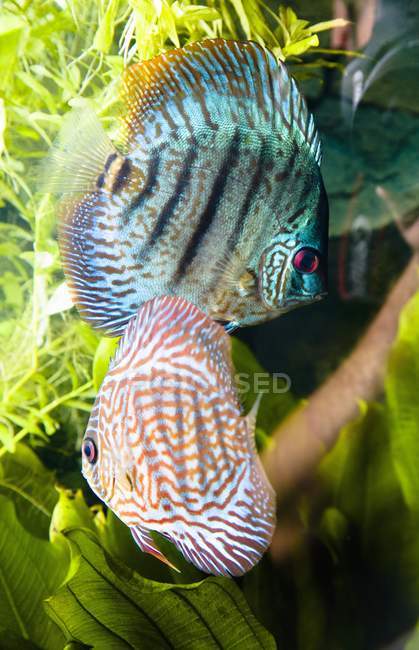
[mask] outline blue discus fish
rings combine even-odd
[[[47,189],[64,195],[59,228],[59,240],[68,284],[82,317],[97,329],[110,335],[119,335],[142,303],[162,294],[183,296],[214,319],[227,322],[230,329],[269,320],[292,308],[322,298],[326,291],[328,204],[320,170],[320,142],[304,100],[284,64],[256,43],[215,39],[191,44],[127,68],[124,78],[125,117],[123,150],[115,147],[92,112],[75,110],[51,155],[47,171]]]

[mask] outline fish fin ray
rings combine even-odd
[[[113,153],[117,154],[117,150],[112,143],[92,108],[87,105],[82,107],[76,107],[69,111],[64,118],[62,127],[50,151],[45,160],[41,165],[38,176],[41,191],[59,194],[83,193],[95,189],[98,178],[104,170],[107,159]]]
[[[239,537],[230,536],[227,529],[221,537],[219,533],[201,532],[186,532],[182,541],[172,538],[171,540],[185,558],[201,571],[215,575],[232,576],[240,576],[250,570],[260,559],[270,543],[273,531],[273,526],[267,526],[262,536],[255,535],[252,524],[249,524],[249,528]]]
[[[168,565],[169,567],[177,572],[181,571],[171,562],[168,559],[157,547],[149,531],[141,526],[136,526],[131,528],[131,532],[134,540],[139,547],[143,552],[148,553],[152,555],[162,562]]]
[[[230,335],[236,331],[240,326],[240,324],[236,321],[232,321],[224,325],[224,328],[226,332]]]
[[[249,293],[249,289],[255,286],[256,280],[247,268],[246,260],[236,251],[231,254],[229,254],[215,263],[214,267],[219,276],[219,281],[225,289],[226,288],[237,291],[243,291],[242,295]]]
[[[160,328],[164,332],[159,349],[155,352],[157,360],[159,354],[166,354],[171,340],[171,335],[179,326],[183,327],[190,338],[194,340],[194,350],[198,354],[200,350],[210,347],[214,350],[211,371],[215,376],[217,383],[224,387],[229,395],[229,399],[235,399],[235,394],[232,390],[234,370],[231,359],[231,342],[223,327],[208,317],[205,313],[183,297],[159,296],[143,304],[142,308],[130,320],[119,343],[116,353],[110,365],[109,370],[114,369],[121,361],[125,362],[135,354],[140,354],[149,337],[153,337]],[[137,363],[142,363],[139,355]]]
[[[143,132],[149,115],[154,111],[160,111],[164,122],[171,129],[186,125],[185,112],[189,115],[191,121],[197,124],[221,124],[226,121],[248,123],[250,130],[257,125],[265,126],[271,131],[286,125],[290,130],[299,132],[301,141],[305,141],[318,164],[321,160],[320,143],[313,119],[295,81],[284,64],[276,59],[274,55],[255,42],[242,42],[220,39],[209,39],[189,44],[182,48],[175,49],[148,60],[130,66],[125,73],[123,97],[128,110],[125,120],[128,142],[131,136]]]
[[[249,412],[245,417],[246,417],[247,424],[249,433],[254,441],[254,434],[255,432],[257,415],[263,395],[262,393],[257,393],[256,399],[251,408]]]

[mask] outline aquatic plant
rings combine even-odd
[[[282,7],[275,13],[262,3],[221,0],[202,5],[191,2],[145,1],[140,3],[116,2],[65,3],[62,7],[51,0],[47,2],[5,3],[1,7],[0,112],[0,199],[5,217],[0,226],[0,251],[2,255],[1,291],[3,295],[0,332],[0,348],[3,352],[0,363],[3,398],[0,408],[0,456],[25,436],[38,437],[37,444],[58,429],[63,417],[70,419],[72,428],[80,433],[94,393],[90,369],[90,358],[100,340],[66,311],[69,306],[58,255],[53,205],[48,198],[37,194],[36,166],[48,150],[62,123],[63,116],[70,107],[88,100],[111,132],[118,110],[118,87],[124,63],[156,54],[164,48],[177,46],[205,37],[252,38],[269,46],[281,58],[294,58],[315,49],[319,43],[317,33],[334,25],[333,21],[311,25],[297,17],[293,11]],[[99,347],[96,364],[102,354]]]
[[[36,167],[47,151],[70,105],[89,100],[109,131],[115,127],[120,75],[124,64],[203,37],[251,38],[270,47],[278,57],[297,64],[301,77],[321,65],[337,65],[319,47],[318,33],[337,24],[332,22],[309,25],[288,8],[269,8],[259,0],[174,1],[170,0],[66,2],[5,0],[0,9],[0,204],[3,216],[0,226],[1,277],[0,378],[3,393],[0,410],[0,631],[3,647],[40,648],[83,647],[84,643],[108,648],[185,647],[195,637],[206,647],[274,648],[274,640],[260,622],[287,648],[370,647],[414,623],[419,616],[419,548],[416,539],[419,522],[417,459],[419,415],[415,390],[419,382],[419,301],[416,296],[405,310],[388,369],[384,404],[362,404],[359,418],[342,432],[339,442],[320,465],[314,492],[296,496],[292,512],[312,542],[302,546],[287,565],[274,570],[266,559],[238,585],[224,578],[205,578],[177,557],[181,577],[137,552],[126,528],[110,512],[106,513],[80,492],[78,449],[90,408],[116,345],[114,340],[101,339],[82,323],[68,301],[56,244],[54,211],[50,198],[37,194]],[[289,394],[270,394],[264,396],[258,419],[257,440],[260,447],[269,444],[269,435],[297,401]],[[252,375],[263,370],[247,348],[237,340],[233,347],[236,369]],[[382,612],[391,607],[399,616],[384,620]],[[248,410],[255,396],[248,392],[242,400]],[[368,570],[367,590],[359,575]]]

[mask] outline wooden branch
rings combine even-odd
[[[324,455],[335,443],[342,427],[357,416],[359,399],[372,400],[382,393],[387,359],[393,341],[397,333],[399,316],[403,307],[419,288],[419,253],[416,253],[391,291],[386,301],[376,317],[349,357],[313,394],[304,406],[291,414],[280,426],[273,436],[273,443],[264,453],[262,460],[269,479],[280,498],[291,492],[310,476]]]

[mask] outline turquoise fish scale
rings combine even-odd
[[[163,533],[172,541],[188,560],[205,572],[224,575],[240,575],[255,565],[270,543],[275,520],[275,498],[258,458],[254,443],[254,414],[242,417],[233,382],[229,337],[223,329],[192,304],[181,298],[161,297],[145,303],[129,323],[110,368],[100,389],[85,436],[95,442],[98,460],[92,465],[83,457],[83,472],[93,490],[131,529],[140,548],[166,560],[149,535],[151,530]]]
[[[327,237],[327,204],[320,171],[320,145],[311,114],[285,66],[255,43],[211,40],[178,49],[127,69],[125,77],[125,156],[120,153],[91,119],[79,118],[79,126],[71,130],[73,140],[85,142],[84,130],[89,129],[93,149],[87,163],[83,163],[83,149],[76,150],[72,157],[62,152],[51,161],[64,160],[52,173],[51,187],[66,170],[67,185],[59,231],[60,244],[69,285],[82,316],[96,328],[109,334],[119,334],[142,303],[160,294],[183,295],[216,320],[228,321],[234,325],[247,325],[270,319],[294,306],[317,298],[324,284]],[[290,262],[300,246],[314,247],[325,258],[314,290],[297,275]],[[271,257],[266,252],[284,243],[288,251],[269,288],[264,285],[270,273]],[[70,192],[84,189],[84,196],[67,199]]]

